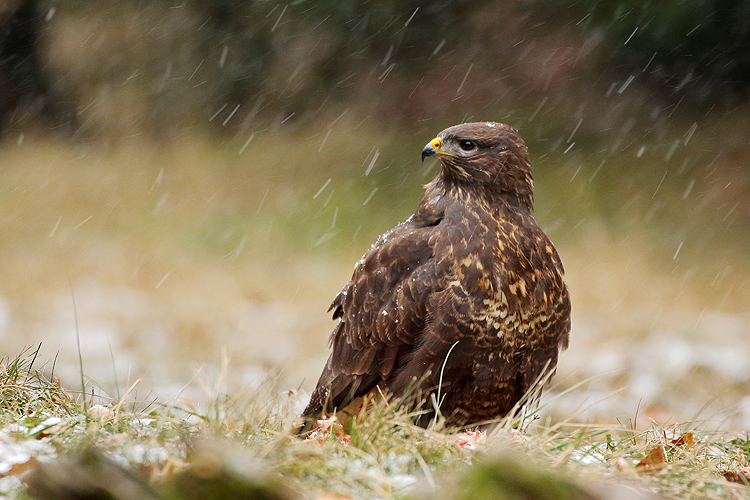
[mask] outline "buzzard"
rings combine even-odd
[[[570,327],[570,300],[563,278],[563,266],[554,246],[532,217],[533,185],[527,148],[515,129],[499,122],[464,123],[445,129],[424,147],[421,157],[438,157],[442,169],[429,185],[414,215],[381,236],[356,265],[351,279],[334,299],[329,309],[338,322],[329,340],[332,351],[302,416],[305,422],[298,432],[307,432],[322,414],[342,410],[374,389],[395,399],[410,395],[423,403],[424,414],[417,422],[425,426],[438,410],[453,425],[482,424],[506,415],[533,385],[555,369],[559,350],[567,347]]]

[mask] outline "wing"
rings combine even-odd
[[[388,381],[405,362],[425,329],[428,297],[442,286],[436,272],[433,247],[442,217],[440,213],[421,206],[419,211],[408,220],[381,236],[356,265],[352,278],[332,302],[333,318],[339,320],[330,338],[332,352],[303,415],[308,421],[324,412],[344,408],[353,400],[367,393],[382,381]]]

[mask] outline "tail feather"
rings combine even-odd
[[[316,420],[320,419],[324,413],[329,414],[345,409],[351,402],[367,393],[376,386],[380,379],[378,375],[351,375],[341,374],[335,377],[331,376],[330,370],[325,368],[308,404],[300,416],[303,422],[295,431],[295,435],[303,435],[313,430]]]

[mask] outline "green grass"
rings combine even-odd
[[[39,346],[35,349],[28,349],[13,359],[7,358],[0,360],[0,400],[2,404],[2,412],[0,416],[0,422],[7,424],[13,421],[15,416],[24,416],[28,425],[37,425],[41,416],[68,417],[81,414],[70,395],[60,387],[59,380],[42,375],[41,370],[34,365],[38,363]]]
[[[81,394],[64,390],[37,369],[33,350],[2,363],[0,374],[0,423],[0,445],[13,444],[28,451],[29,459],[0,458],[6,468],[0,478],[0,489],[12,498],[24,498],[26,483],[42,498],[69,498],[62,496],[45,497],[42,484],[61,493],[102,487],[116,498],[132,498],[135,487],[161,498],[231,497],[238,494],[264,494],[255,498],[315,498],[326,493],[354,499],[415,497],[419,491],[433,498],[478,499],[492,491],[499,498],[587,498],[588,492],[624,483],[632,487],[655,492],[666,498],[694,499],[713,498],[750,498],[750,488],[724,479],[723,474],[749,465],[750,437],[700,430],[699,422],[664,428],[636,429],[626,427],[564,422],[552,424],[532,416],[521,423],[522,432],[515,428],[517,423],[506,419],[473,449],[458,446],[455,432],[438,427],[434,430],[414,427],[404,411],[381,399],[352,421],[348,445],[335,435],[323,440],[302,440],[292,435],[299,394],[281,391],[272,379],[239,395],[209,394],[209,409],[204,415],[154,401],[121,400],[105,402],[89,401],[88,415],[84,415]],[[651,467],[638,466],[647,455],[662,448],[664,458]],[[54,426],[43,425],[54,417]]]

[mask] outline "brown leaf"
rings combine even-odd
[[[689,447],[695,444],[694,436],[692,432],[687,432],[678,438],[671,441],[672,444],[676,446],[684,446]]]
[[[29,459],[23,462],[14,463],[9,470],[4,473],[0,473],[0,477],[19,475],[30,469],[32,467],[38,462],[32,455]]]
[[[663,470],[666,466],[666,462],[664,448],[662,445],[656,447],[649,450],[645,458],[640,461],[635,467],[642,472],[653,473]]]
[[[723,475],[728,481],[750,486],[750,467],[741,467],[734,471],[726,471]]]

